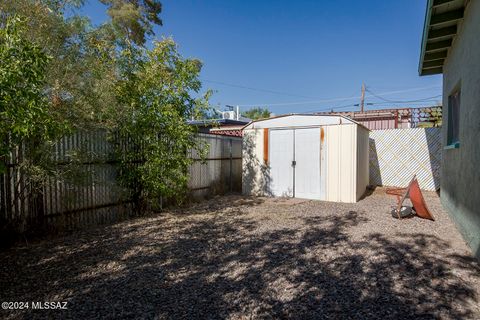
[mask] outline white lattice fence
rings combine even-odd
[[[378,185],[400,187],[404,187],[408,185],[413,176],[416,175],[422,189],[434,191],[438,189],[440,185],[441,141],[441,128],[411,128],[407,129],[378,130],[370,132],[370,185]]]

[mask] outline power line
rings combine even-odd
[[[344,109],[356,107],[359,107],[359,104],[348,104],[350,105],[335,106],[331,106],[313,110],[303,111],[301,112],[308,113],[312,113],[325,111],[334,110]],[[404,103],[399,103],[390,105],[385,103],[377,102],[379,103],[368,103],[368,105],[381,105],[385,108],[393,108],[397,105],[399,104],[403,104]],[[420,105],[424,105],[424,103],[417,102],[419,103],[410,103],[408,104],[413,105],[417,106]],[[348,110],[351,111],[356,111],[354,110]],[[432,102],[436,100],[431,100]],[[361,110],[356,110],[359,111]]]
[[[437,85],[435,86],[418,87],[414,88],[406,89],[391,91],[387,92],[383,92],[377,95],[385,96],[383,95],[390,95],[394,94],[410,92],[421,91],[427,89],[440,88],[442,87]]]
[[[341,101],[345,101],[357,99],[360,97],[356,96],[355,97],[351,97],[337,98],[320,100],[312,101],[295,102],[285,103],[262,103],[247,105],[238,105],[241,107],[246,107],[267,106],[284,106],[299,105],[312,104],[330,102]]]
[[[226,86],[234,87],[244,89],[261,92],[265,92],[269,93],[282,95],[286,96],[299,97],[310,99],[314,99],[316,98],[296,94],[283,92],[275,91],[267,89],[265,89],[250,87],[236,84],[228,83],[220,81],[208,80],[209,79],[204,79],[201,81],[218,84]]]
[[[393,103],[406,103],[421,102],[430,100],[436,98],[440,97],[443,95],[438,95],[430,97],[420,99],[412,100],[397,100],[399,101],[387,99],[384,98],[380,95],[376,94],[367,88],[366,91],[373,95],[375,97],[386,102]]]
[[[412,91],[427,89],[431,89],[440,88],[443,86],[439,85],[433,85],[422,87],[408,88],[382,87],[373,86],[369,85],[368,88],[371,89],[375,90],[379,89],[381,91],[385,90],[389,90],[389,92],[395,92],[407,90],[414,90]]]
[[[426,102],[436,102],[439,100],[430,99],[429,100],[425,100],[413,102],[387,102],[389,103],[383,102],[379,102],[369,103],[372,105],[385,105],[392,104],[390,105],[407,104],[422,104]]]
[[[331,111],[342,109],[350,108],[355,106],[355,104],[348,104],[350,105],[337,106],[333,106],[327,107],[320,109],[313,110],[307,111],[303,111],[306,113],[312,113],[326,111],[333,110]]]
[[[301,105],[321,103],[329,102],[344,101],[352,100],[361,98],[361,96],[349,96],[351,97],[346,97],[326,99],[311,101],[288,102],[284,103],[260,103],[244,105],[238,105],[241,107],[245,107],[268,106],[286,106]],[[381,94],[375,94],[369,91],[372,95],[380,99],[384,99],[379,97],[387,95],[410,92],[419,91],[432,88],[432,85],[427,87],[423,87],[413,88],[402,90],[393,91],[380,93]],[[430,99],[439,97],[442,95],[432,97],[426,98],[425,99]],[[419,100],[413,100],[410,102],[422,101],[423,99]],[[395,103],[394,99],[385,102],[391,102]],[[403,102],[409,102],[407,101],[400,101]]]
[[[407,103],[427,101],[431,99],[440,97],[442,95],[439,95],[422,99],[410,100],[392,100],[383,98],[382,96],[409,92],[419,91],[427,89],[437,88],[440,86],[427,86],[425,87],[421,87],[405,89],[393,91],[385,92],[377,94],[366,88],[366,91],[373,96],[386,102],[393,103]],[[361,98],[360,96],[351,95],[353,96],[345,97],[333,98],[310,101],[287,102],[283,103],[260,103],[244,105],[238,105],[241,107],[270,106],[277,106],[275,107],[286,106],[303,105],[329,102],[346,101]],[[250,90],[288,96],[307,98],[313,98],[306,96],[290,93],[277,91],[252,87],[244,86],[242,85],[207,79],[203,79],[203,81],[233,87]]]

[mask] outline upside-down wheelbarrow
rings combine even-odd
[[[403,203],[406,198],[410,198],[413,205],[413,208],[418,216],[422,218],[427,219],[434,221],[435,220],[432,214],[428,209],[425,202],[424,198],[421,192],[417,178],[414,176],[409,184],[407,188],[390,188],[386,190],[386,194],[395,195],[397,198],[397,205],[396,212],[399,219],[403,218],[400,213],[402,208]]]

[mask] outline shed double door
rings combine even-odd
[[[320,164],[320,128],[304,128],[302,129],[275,129],[269,130],[269,137],[268,141],[269,145],[270,183],[270,191],[275,196],[282,196],[312,199],[320,199],[321,189]]]

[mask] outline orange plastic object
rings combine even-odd
[[[416,176],[414,176],[409,184],[408,188],[397,188],[387,189],[386,194],[397,195],[397,204],[398,202],[397,210],[398,218],[401,219],[400,214],[400,210],[404,201],[407,197],[411,200],[414,209],[417,215],[422,218],[427,219],[434,221],[435,220],[432,213],[429,211],[422,194]]]

